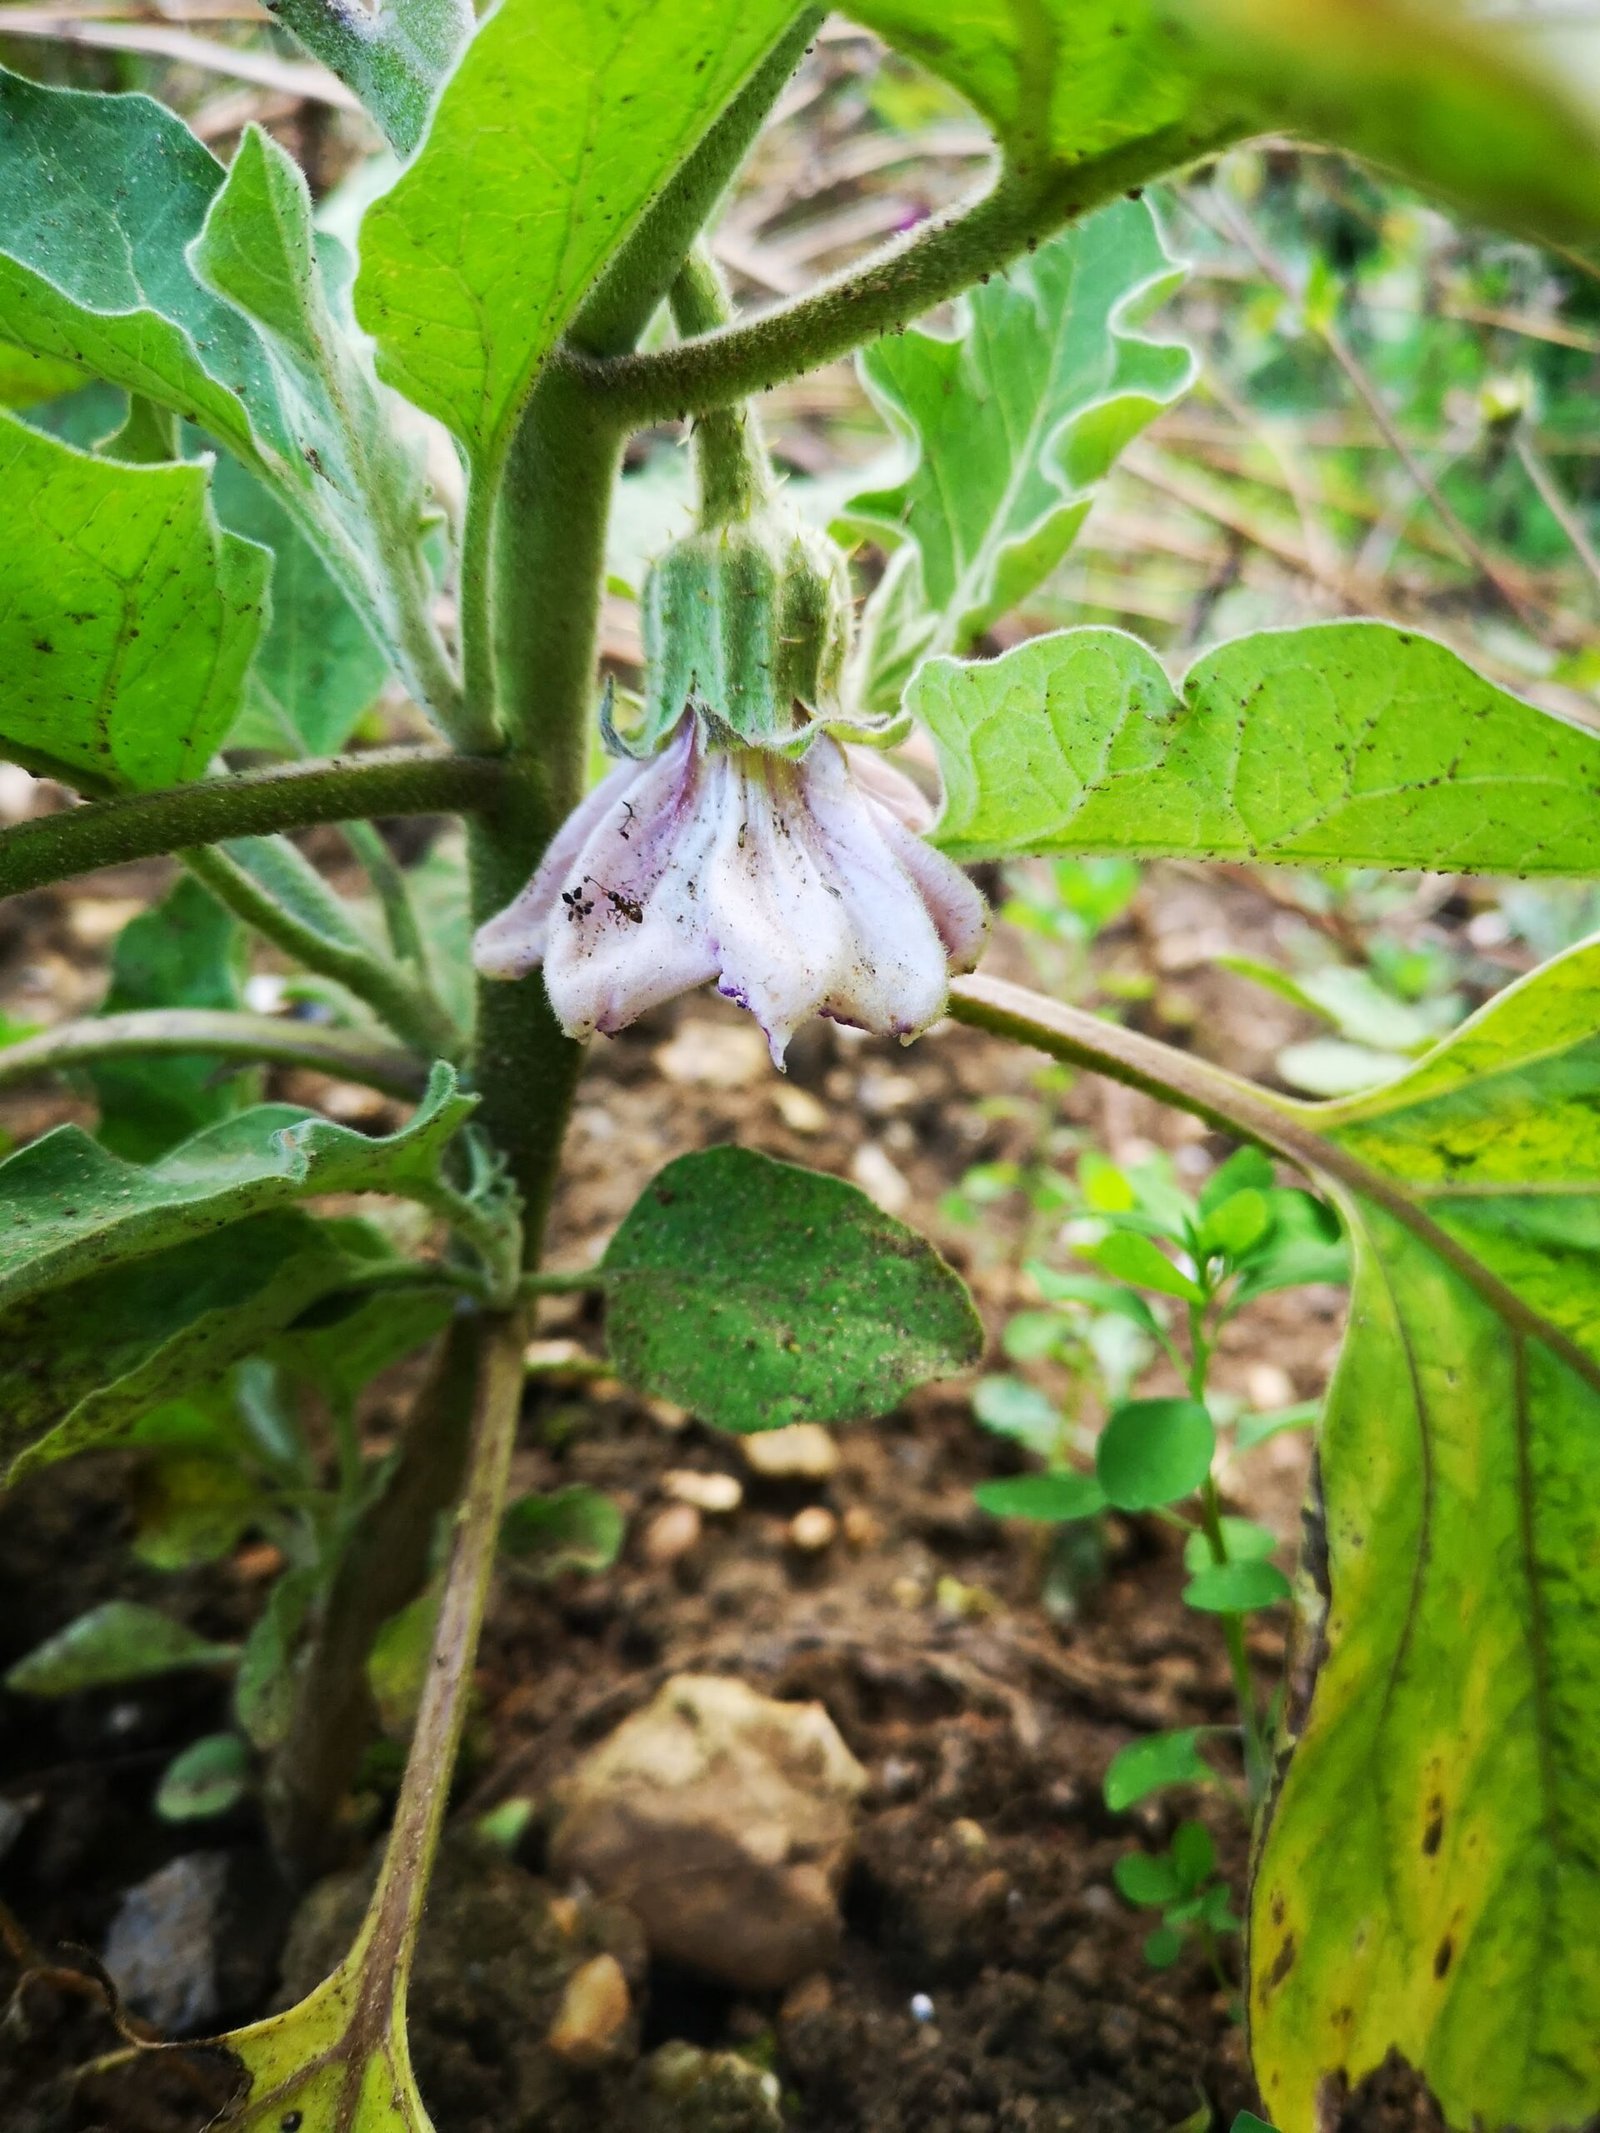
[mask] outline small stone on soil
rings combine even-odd
[[[753,1992],[777,1991],[829,1963],[842,1931],[836,1900],[854,1850],[856,1808],[866,1777],[821,1706],[773,1701],[732,1678],[684,1675],[669,1681],[652,1701],[586,1757],[564,1789],[551,1857],[559,1874],[578,1878],[635,1912],[654,1954]]]
[[[827,1550],[838,1534],[838,1521],[833,1512],[824,1506],[814,1505],[801,1510],[790,1523],[787,1536],[790,1545],[800,1552],[814,1554]]]
[[[551,2050],[570,2065],[581,2068],[597,2067],[620,2049],[632,2010],[626,1978],[615,1957],[604,1952],[579,1967],[567,1981],[561,2004],[546,2038]]]
[[[741,1439],[743,1454],[752,1471],[765,1479],[822,1482],[829,1480],[839,1470],[840,1454],[835,1438],[819,1424],[803,1422]]]
[[[662,1476],[663,1492],[678,1502],[687,1504],[706,1515],[726,1515],[738,1509],[743,1499],[743,1485],[734,1477],[722,1472],[706,1472],[690,1469],[673,1469]]]

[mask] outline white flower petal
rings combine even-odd
[[[808,840],[843,897],[853,936],[853,954],[824,1003],[829,1013],[885,1035],[907,1036],[924,1028],[944,1010],[949,972],[943,944],[915,883],[890,850],[879,830],[880,815],[856,784],[842,751],[826,738],[815,744],[803,761],[804,797],[809,821]]]
[[[843,897],[818,866],[801,830],[800,767],[777,756],[742,750],[713,760],[720,825],[709,869],[708,927],[716,954],[718,990],[750,1009],[766,1033],[775,1064],[780,1066],[793,1030],[816,1013],[849,968],[854,942]]]
[[[550,921],[561,891],[589,836],[651,766],[648,762],[630,761],[619,764],[579,803],[558,830],[529,884],[511,904],[477,929],[473,945],[474,968],[488,978],[518,979],[543,960],[548,947]]]
[[[919,834],[930,828],[934,818],[934,808],[918,786],[880,750],[859,744],[845,746],[843,752],[855,783],[872,799],[887,808],[911,832]]]
[[[983,895],[956,863],[904,827],[887,809],[874,810],[877,826],[890,851],[915,884],[944,946],[952,974],[964,974],[975,968],[987,943],[991,915]]]

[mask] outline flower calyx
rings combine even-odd
[[[851,633],[850,587],[843,555],[827,537],[779,504],[763,502],[747,515],[708,522],[667,549],[651,567],[643,592],[641,619],[648,681],[642,722],[623,744],[628,754],[651,755],[676,731],[686,708],[700,716],[710,736],[726,743],[802,754],[819,733],[844,725],[863,740],[869,734],[842,712],[840,690]]]

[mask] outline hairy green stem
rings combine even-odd
[[[211,1055],[221,1060],[307,1068],[412,1100],[423,1094],[427,1068],[415,1053],[381,1046],[355,1032],[266,1015],[207,1009],[156,1009],[82,1018],[66,1022],[0,1049],[0,1086],[12,1085],[48,1073],[64,1071],[108,1058]]]
[[[751,407],[743,403],[706,412],[694,424],[694,449],[698,478],[701,522],[708,525],[739,520],[764,503],[770,493],[769,465]],[[709,255],[698,245],[687,259],[671,291],[671,308],[679,332],[688,338],[718,330],[732,315],[723,280]]]
[[[382,911],[390,948],[401,961],[413,965],[424,985],[432,985],[432,972],[427,940],[413,900],[409,877],[374,822],[365,819],[341,824],[345,838],[368,879]]]
[[[630,351],[668,292],[697,235],[711,223],[719,201],[824,18],[825,10],[808,7],[802,12],[657,197],[577,315],[569,337],[575,347],[599,358]]]
[[[570,350],[561,360],[630,430],[731,405],[840,356],[914,319],[1011,260],[1067,222],[1241,137],[1239,125],[1221,127],[1170,126],[1098,156],[1039,175],[1003,170],[989,190],[886,246],[862,264],[749,321],[661,351],[593,360]]]
[[[361,756],[305,762],[208,778],[170,789],[97,799],[54,815],[31,819],[0,834],[0,896],[14,895],[100,868],[248,835],[281,832],[329,822],[353,822],[376,817],[479,811],[496,804],[503,776],[499,760],[428,748],[398,748]]]
[[[178,851],[183,864],[235,915],[308,969],[337,980],[367,1005],[400,1038],[428,1059],[457,1059],[462,1049],[462,1033],[434,1000],[394,964],[375,952],[330,938],[270,896],[244,867],[226,851],[209,846]]]
[[[508,903],[527,882],[551,837],[582,794],[588,729],[594,706],[607,513],[621,449],[621,432],[559,371],[542,380],[516,437],[496,518],[486,619],[491,635],[488,664],[509,746],[505,797],[497,811],[469,826],[474,917],[480,922]],[[486,981],[480,986],[475,1079],[484,1101],[479,1121],[506,1156],[522,1199],[531,1264],[542,1232],[583,1049],[562,1034],[549,1007],[541,973],[516,982]]]

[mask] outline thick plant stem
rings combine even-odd
[[[226,1061],[307,1068],[415,1101],[423,1092],[427,1077],[425,1063],[414,1053],[382,1046],[354,1032],[267,1015],[210,1009],[156,1009],[82,1018],[60,1024],[0,1049],[0,1087],[109,1058],[210,1055]]]
[[[565,363],[630,429],[727,406],[845,354],[948,300],[1062,226],[1118,196],[1230,144],[1244,130],[1235,123],[1225,128],[1167,127],[1110,152],[1038,175],[1004,170],[988,192],[937,217],[809,293],[757,317],[677,347],[595,362],[570,352]]]
[[[486,1607],[521,1400],[523,1328],[519,1317],[484,1317],[479,1328],[469,1463],[422,1700],[383,1865],[363,1934],[366,1973],[375,1996],[402,2010],[416,1939],[471,1693],[471,1672]]]
[[[187,868],[234,914],[307,968],[335,979],[364,1002],[400,1038],[428,1059],[457,1059],[463,1046],[461,1032],[433,999],[394,964],[375,953],[334,940],[273,899],[235,859],[221,849],[203,847],[177,853]]]
[[[622,435],[564,375],[556,372],[540,383],[514,444],[494,528],[485,607],[491,641],[489,661],[501,723],[509,739],[503,804],[469,828],[474,917],[479,923],[506,905],[524,886],[555,831],[582,794],[588,727],[594,708],[606,523]],[[529,1262],[535,1263],[582,1049],[562,1034],[549,1008],[541,973],[516,982],[486,981],[480,986],[475,1079],[484,1103],[479,1119],[506,1158],[521,1193]]]
[[[652,204],[579,313],[569,336],[573,346],[592,356],[612,356],[630,351],[669,290],[697,235],[709,225],[719,201],[824,18],[824,9],[806,8]]]
[[[437,1516],[460,1490],[489,1320],[464,1309],[442,1336],[426,1380],[415,1402],[398,1454],[379,1495],[365,1511],[344,1550],[297,1684],[289,1731],[268,1772],[267,1801],[269,1823],[278,1856],[296,1878],[309,1879],[335,1862],[340,1848],[339,1816],[372,1729],[372,1703],[365,1662],[382,1624],[420,1591],[427,1578]]]
[[[469,812],[494,805],[503,776],[497,759],[457,755],[435,748],[396,748],[367,756],[298,763],[261,771],[233,773],[166,790],[99,799],[56,814],[24,822],[0,835],[0,896],[14,895],[100,868],[244,836],[287,831],[323,823],[420,814]]]

